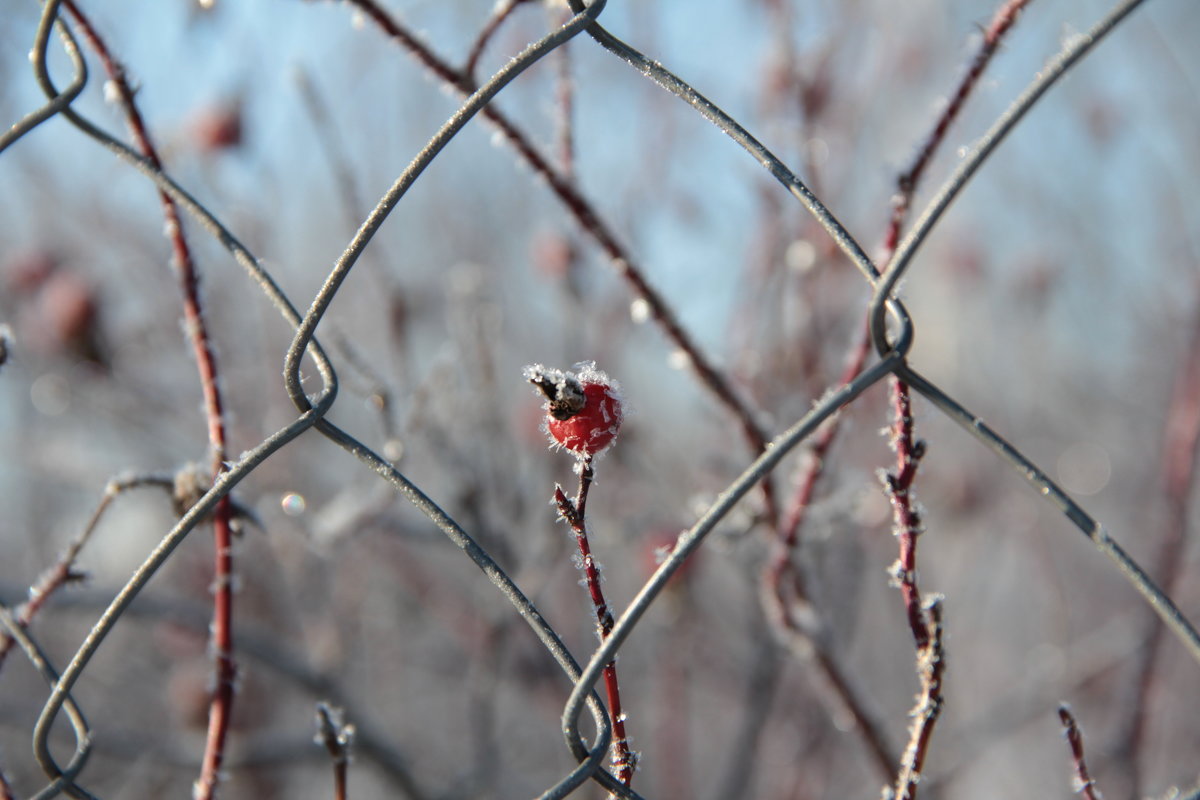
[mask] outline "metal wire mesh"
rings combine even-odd
[[[269,796],[546,797],[818,797],[883,790],[893,797],[1070,790],[1157,794],[1194,782],[1199,648],[1186,545],[1200,402],[1194,344],[1172,340],[1172,328],[1197,327],[1193,156],[1148,179],[1165,211],[1110,227],[1090,221],[1104,180],[1146,175],[1112,140],[1166,152],[1195,133],[1196,92],[1188,121],[1140,138],[1136,125],[1156,113],[1125,99],[1066,111],[1090,126],[1069,143],[1112,158],[1066,197],[1037,197],[1062,177],[1033,170],[1028,141],[1000,165],[1008,135],[1043,131],[1031,110],[1093,50],[1101,85],[1155,47],[1160,73],[1195,82],[1196,59],[1177,50],[1195,21],[1169,0],[1141,29],[1127,0],[1053,41],[1019,39],[1061,11],[1011,0],[989,10],[966,64],[922,12],[767,2],[664,10],[665,29],[644,25],[650,10],[610,2],[451,4],[405,9],[432,26],[428,34],[374,0],[234,12],[218,2],[175,9],[179,40],[145,43],[148,30],[68,0],[14,6],[8,36],[28,48],[40,99],[32,111],[0,106],[16,122],[0,140],[8,214],[0,378],[9,411],[3,629],[34,671],[5,658],[4,796]],[[611,454],[579,466],[580,492],[565,495],[572,457],[547,451],[521,364],[588,359],[620,378],[635,409]],[[235,49],[254,29],[300,49],[331,48],[288,72],[257,66],[168,135],[149,111],[211,75],[128,73],[123,50],[166,49],[199,72],[216,47]],[[863,179],[870,142],[896,146],[912,97],[869,119],[877,94],[911,88],[948,97],[899,178]],[[1105,348],[1091,332],[1072,350],[1072,286],[1091,305],[1109,282],[1141,336]],[[695,33],[684,46],[736,119],[661,62],[601,27],[612,17],[645,40]],[[1013,224],[1016,211],[1050,218],[1054,236],[1077,239],[1061,260],[979,230]],[[1007,201],[964,210],[970,225],[953,229],[947,210],[985,166],[1021,176]],[[1169,303],[1113,271],[1089,277],[1078,262],[1114,264],[1145,240],[1159,248],[1138,258],[1167,264],[1144,283],[1173,287]],[[1005,46],[1037,63],[1010,90],[982,83]],[[877,254],[830,209],[859,203],[882,219]],[[550,498],[578,540],[594,610],[586,606]],[[392,61],[419,64],[429,81],[392,99]],[[1106,567],[1059,532],[1074,526],[1112,563]],[[1067,344],[1021,337],[1026,314],[1045,309],[1039,331]],[[586,538],[607,567],[608,615]],[[150,267],[167,257],[151,219],[164,219],[171,274]],[[1023,259],[1007,285],[985,264]],[[967,407],[982,403],[1010,424],[987,425]],[[726,63],[726,48],[765,59],[754,67]],[[619,655],[623,714],[610,720]],[[959,129],[984,131],[950,158]],[[758,110],[729,92],[750,80]],[[756,224],[734,240],[723,215]],[[293,41],[290,19],[320,19]],[[181,306],[187,361],[172,330]],[[968,111],[982,92],[1001,110]],[[1159,341],[1153,371],[1137,353]],[[946,265],[923,282],[921,258]],[[884,417],[891,454],[871,431]],[[735,240],[748,255],[711,256]],[[343,65],[332,87],[321,58]],[[694,174],[729,168],[736,180]],[[1119,187],[1114,208],[1137,196]]]

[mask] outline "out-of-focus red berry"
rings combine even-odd
[[[39,302],[44,333],[51,348],[72,347],[82,342],[93,333],[98,311],[95,293],[83,278],[74,273],[58,272],[47,281],[41,291]]]
[[[535,237],[532,248],[532,262],[542,274],[555,279],[562,279],[568,277],[577,254],[570,240],[565,236],[559,233],[545,233]]]
[[[235,101],[222,106],[207,108],[196,115],[191,122],[191,136],[197,148],[202,152],[213,153],[236,148],[243,142],[243,113],[241,101]]]
[[[4,278],[6,286],[14,295],[23,295],[35,291],[43,285],[58,266],[58,257],[46,251],[36,250],[18,254],[7,261],[4,267]]]
[[[643,538],[643,563],[646,576],[652,575],[673,552],[682,531],[676,529],[661,528],[650,532]],[[697,550],[691,553],[676,571],[668,582],[668,587],[684,584],[696,570],[697,559],[701,557],[701,551]]]
[[[616,437],[624,416],[624,409],[618,385],[589,361],[576,366],[577,372],[550,369],[538,364],[525,369],[526,378],[540,389],[546,397],[546,430],[554,445],[569,450],[582,459],[592,458],[609,446]]]

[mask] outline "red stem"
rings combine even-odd
[[[487,45],[501,26],[519,5],[530,0],[504,0],[501,4],[497,5],[475,41],[468,56],[463,72],[466,77],[473,80],[480,59]]]
[[[928,164],[977,83],[978,79],[995,53],[1003,37],[1015,23],[1020,12],[1031,0],[1007,0],[997,11],[986,29],[980,46],[953,94],[937,119],[936,123],[907,169],[902,172],[897,180],[898,190],[893,199],[893,210],[885,240],[885,247],[889,256],[894,252],[899,242],[899,234],[908,212],[912,197]]]
[[[899,540],[899,557],[893,568],[893,576],[900,590],[909,623],[917,649],[924,650],[929,644],[927,626],[921,606],[920,592],[917,583],[917,566],[916,559],[917,539],[921,531],[921,521],[912,499],[912,488],[920,458],[924,450],[924,444],[914,440],[910,393],[908,385],[892,377],[891,386],[894,419],[892,433],[897,459],[897,472],[886,476],[886,487],[893,510],[894,530]]]
[[[596,614],[599,638],[603,641],[609,636],[615,622],[603,593],[600,574],[591,550],[586,529],[586,503],[593,477],[590,460],[582,463],[579,488],[574,502],[568,498],[559,485],[555,490],[555,500],[562,516],[572,527],[580,552],[586,585]],[[638,761],[629,746],[625,723],[626,717],[621,706],[615,659],[604,666],[603,675],[613,728],[612,761],[618,780],[626,786],[630,785]]]
[[[902,759],[900,771],[893,794],[894,800],[915,800],[929,746],[935,726],[944,704],[942,685],[945,668],[941,604],[941,596],[935,596],[921,608],[921,617],[926,623],[924,638],[927,645],[918,652],[917,665],[921,686],[916,705],[910,713],[913,720],[910,730],[910,741]]]
[[[236,668],[233,658],[232,617],[232,540],[229,497],[224,497],[216,506],[212,517],[215,549],[214,579],[213,648],[215,655],[215,687],[210,706],[209,727],[201,773],[193,796],[205,800],[214,796],[223,757],[233,699]],[[171,241],[182,292],[185,322],[201,380],[211,455],[211,473],[214,480],[224,468],[226,440],[222,399],[218,387],[216,359],[203,315],[195,263],[183,232],[179,211],[172,197],[160,190],[159,195],[164,214],[166,234]],[[109,77],[137,148],[156,170],[162,171],[162,164],[137,105],[123,66],[113,56],[96,30],[72,0],[63,0],[63,5],[78,24],[85,40],[96,53]]]
[[[1076,784],[1073,790],[1086,800],[1100,800],[1101,796],[1095,785],[1095,781],[1091,778],[1086,764],[1083,743],[1083,738],[1075,719],[1067,706],[1060,705],[1058,712],[1071,751],[1073,767],[1075,772]]]
[[[918,650],[922,650],[928,643],[927,625],[922,612],[916,578],[916,542],[921,522],[912,502],[911,491],[918,463],[924,449],[922,444],[914,440],[909,386],[893,377],[890,382],[894,418],[892,436],[897,458],[897,473],[888,476],[888,492],[893,508],[895,530],[900,540],[900,555],[895,567],[894,576],[900,588],[908,619]],[[898,177],[897,190],[884,240],[885,262],[894,254],[917,186],[936,149],[942,144],[951,125],[958,115],[1004,36],[1014,25],[1019,14],[1030,0],[1007,0],[997,11],[984,33],[983,41],[950,99],[912,162]]]

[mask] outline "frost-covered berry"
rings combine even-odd
[[[525,367],[524,376],[547,397],[545,429],[555,447],[561,447],[571,451],[580,459],[592,458],[609,446],[616,437],[624,415],[623,405],[618,384],[596,368],[593,361],[576,364],[574,372],[548,368],[540,364]]]

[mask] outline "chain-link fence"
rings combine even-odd
[[[417,2],[8,3],[0,30],[1,112],[16,123],[0,138],[0,399],[4,415],[0,792],[5,797],[648,797],[1041,796],[1196,796],[1200,747],[1196,568],[1187,537],[1200,416],[1200,224],[1197,220],[1200,22],[1190,2],[935,4],[756,2]]]

